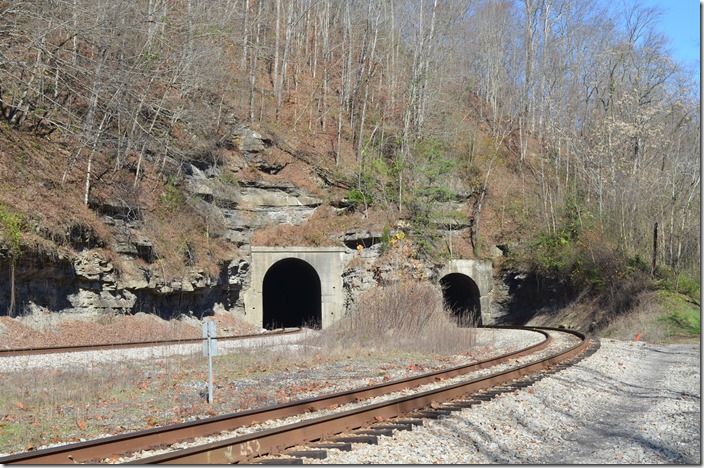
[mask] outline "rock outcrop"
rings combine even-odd
[[[20,313],[38,307],[55,312],[72,313],[152,313],[167,318],[182,315],[201,315],[218,308],[237,312],[243,308],[240,291],[247,287],[249,264],[245,258],[222,259],[219,274],[213,275],[192,267],[182,278],[166,279],[163,273],[154,263],[158,255],[153,240],[148,237],[140,210],[120,199],[90,199],[90,208],[98,214],[111,235],[109,245],[100,245],[93,233],[78,229],[71,234],[73,253],[41,254],[37,252],[25,252],[12,264],[9,253],[0,251],[0,311],[8,311],[14,289],[15,312]],[[166,170],[183,176],[182,189],[199,214],[205,218],[209,237],[225,239],[246,256],[253,233],[257,230],[280,224],[300,225],[308,219],[323,200],[290,183],[269,181],[263,178],[252,181],[239,181],[235,174],[251,165],[267,176],[281,170],[281,164],[270,162],[271,140],[244,126],[236,126],[228,145],[235,155],[227,165],[178,162],[167,157],[163,163]]]

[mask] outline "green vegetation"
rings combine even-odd
[[[665,314],[657,319],[662,325],[668,327],[670,336],[677,338],[699,338],[701,333],[701,326],[700,322],[701,318],[700,307],[689,301],[687,297],[679,294],[668,291],[658,291],[658,303]]]
[[[177,210],[185,201],[185,197],[182,191],[177,186],[176,181],[172,177],[168,177],[167,181],[163,188],[163,191],[160,198],[165,208],[169,211]]]
[[[12,210],[4,204],[0,202],[0,240],[7,245],[11,257],[15,259],[21,254],[21,248],[22,232],[25,224],[23,214]]]
[[[8,312],[11,317],[15,316],[16,301],[15,296],[15,273],[17,260],[21,253],[22,230],[24,229],[24,218],[22,214],[12,210],[0,202],[0,228],[2,228],[0,232],[0,240],[8,245],[10,261],[10,299],[8,307]]]
[[[347,195],[347,200],[350,205],[356,210],[360,209],[361,206],[365,208],[372,203],[372,198],[370,194],[365,191],[356,188],[350,190]]]

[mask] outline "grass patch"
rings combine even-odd
[[[659,323],[668,328],[669,334],[672,339],[677,340],[681,339],[685,341],[694,340],[699,341],[701,334],[701,311],[699,306],[695,304],[685,295],[668,291],[658,291],[657,298],[663,313],[657,320]]]
[[[685,295],[665,290],[657,291],[644,291],[634,298],[634,305],[630,311],[618,316],[600,333],[601,337],[631,341],[639,334],[641,340],[653,343],[665,344],[686,343],[699,343],[701,336],[700,315],[700,307]]]

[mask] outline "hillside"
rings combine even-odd
[[[654,290],[666,289],[698,303],[700,226],[699,95],[684,69],[668,57],[666,43],[651,30],[658,11],[645,8],[621,12],[600,10],[594,1],[577,7],[562,1],[572,15],[560,16],[543,1],[534,9],[505,2],[353,2],[278,0],[274,2],[144,3],[116,6],[76,1],[69,9],[46,3],[40,16],[27,5],[0,5],[0,30],[8,32],[0,50],[0,283],[0,312],[12,316],[38,311],[106,314],[148,312],[166,318],[243,310],[242,292],[248,288],[250,246],[335,246],[373,250],[371,267],[350,266],[346,272],[371,288],[395,260],[386,255],[389,238],[401,232],[409,245],[403,262],[418,262],[431,278],[448,259],[490,260],[494,268],[494,306],[517,323],[548,315],[547,322],[561,322],[550,315],[570,305],[569,322],[576,328],[604,330]],[[536,28],[533,35],[511,35],[511,31]],[[351,302],[364,291],[349,292]]]

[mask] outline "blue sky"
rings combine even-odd
[[[701,36],[700,19],[700,0],[641,0],[645,6],[658,6],[663,12],[659,25],[660,31],[669,36],[672,41],[673,56],[679,60],[696,66],[696,76],[700,77],[700,40]]]

